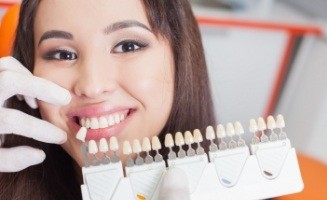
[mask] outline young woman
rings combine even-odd
[[[0,120],[1,124],[0,134],[13,133],[25,136],[7,135],[0,151],[1,159],[0,170],[7,172],[0,175],[0,199],[81,199],[80,193],[82,157],[80,150],[81,142],[76,139],[76,133],[82,125],[88,127],[87,139],[99,140],[103,137],[108,138],[115,135],[120,142],[158,135],[162,142],[166,133],[198,129],[204,131],[206,126],[215,124],[205,61],[198,27],[187,0],[99,0],[95,1],[83,0],[24,0],[21,7],[20,18],[13,53],[14,58],[1,58],[0,63],[0,101],[4,101],[17,94],[6,102],[6,108],[1,108]],[[20,170],[32,164],[39,164]]]

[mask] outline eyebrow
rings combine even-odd
[[[116,22],[106,27],[103,32],[104,32],[105,35],[107,35],[115,31],[117,31],[121,29],[133,27],[140,27],[151,32],[152,32],[150,28],[149,28],[144,24],[140,22],[133,20],[128,20],[124,21]],[[44,33],[41,37],[38,43],[38,45],[40,45],[42,41],[47,40],[45,39],[60,38],[69,40],[73,40],[74,38],[72,34],[68,32],[64,31],[56,30],[52,30]]]
[[[127,21],[122,21],[114,23],[108,26],[104,29],[104,34],[108,35],[109,34],[115,31],[126,28],[135,27],[140,27],[149,31],[152,32],[150,28],[149,28],[144,24],[140,22],[133,20],[125,20]]]
[[[43,34],[40,39],[38,44],[39,46],[41,42],[47,39],[56,38],[60,38],[69,40],[73,40],[73,35],[71,33],[63,31],[55,30],[50,30],[52,31],[48,31]]]

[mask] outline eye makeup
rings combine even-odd
[[[148,43],[143,41],[131,39],[127,39],[125,40],[124,40],[115,45],[113,49],[109,52],[112,53],[131,53],[137,51],[139,51],[148,46]]]
[[[73,60],[77,59],[77,54],[74,52],[70,50],[64,49],[54,49],[56,50],[52,50],[48,51],[42,55],[42,58],[46,60]]]

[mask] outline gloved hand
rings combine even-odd
[[[162,181],[159,196],[159,200],[190,200],[190,192],[188,179],[184,171],[178,168],[169,168],[171,169],[167,170]]]
[[[30,107],[37,108],[36,98],[37,99],[56,105],[65,105],[69,103],[71,99],[69,91],[51,82],[41,78],[33,76],[26,68],[13,57],[0,58],[0,134],[8,134],[12,133],[35,139],[43,142],[60,144],[65,142],[67,140],[67,136],[65,132],[48,122],[36,118],[14,109],[5,108],[5,101],[9,98],[15,95],[23,95],[19,97],[25,100]],[[42,162],[45,158],[45,154],[43,151],[27,146],[21,146],[7,149],[0,147],[0,172],[16,172],[28,167]]]

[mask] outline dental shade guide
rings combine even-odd
[[[132,144],[128,141],[123,141],[123,153],[127,160],[124,168],[117,154],[119,147],[116,137],[110,137],[109,147],[104,146],[109,143],[99,141],[99,148],[94,147],[97,143],[89,141],[89,147],[88,161],[95,157],[90,166],[86,163],[82,170],[84,183],[81,187],[83,200],[99,200],[106,199],[110,200],[133,199],[157,200],[162,180],[167,169],[176,168],[183,170],[188,178],[191,200],[236,199],[264,199],[299,192],[303,189],[303,183],[299,168],[295,150],[291,145],[284,131],[285,123],[282,115],[277,115],[276,120],[271,115],[267,119],[267,124],[261,117],[257,120],[251,119],[249,125],[249,130],[253,135],[251,144],[247,146],[242,137],[244,130],[240,122],[227,123],[225,127],[221,124],[218,125],[215,132],[212,126],[207,127],[205,135],[206,139],[210,141],[209,152],[205,154],[201,143],[204,139],[198,128],[192,132],[178,132],[174,135],[166,133],[164,144],[168,151],[167,167],[159,152],[162,147],[158,137],[154,135],[153,139],[145,138],[141,142],[135,139]],[[79,133],[77,138],[83,142],[82,147],[86,143]],[[113,154],[105,153],[105,149],[113,152]],[[150,154],[150,150],[155,152],[154,158]],[[172,148],[177,145],[177,154]],[[261,135],[260,138],[256,135],[258,131]],[[95,155],[98,150],[102,152]],[[94,160],[98,161],[95,166]],[[108,164],[107,159],[111,160]]]
[[[83,142],[80,148],[83,155],[83,158],[84,166],[87,167],[89,166],[88,152],[89,152],[87,144],[85,142],[86,135],[87,133],[87,129],[85,127],[81,127],[81,129],[77,132],[76,137],[79,140]]]

